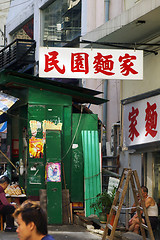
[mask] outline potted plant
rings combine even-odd
[[[93,208],[95,213],[98,212],[99,214],[99,218],[101,222],[106,222],[107,218],[107,214],[109,214],[114,198],[116,192],[116,188],[115,187],[111,193],[108,193],[106,190],[96,196],[96,198],[95,202],[94,202],[89,206],[92,208]]]

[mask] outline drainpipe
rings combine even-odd
[[[106,23],[109,19],[109,8],[110,0],[104,0],[105,12],[105,21]]]
[[[103,108],[103,122],[106,128],[105,130],[105,134],[103,136],[103,145],[102,150],[103,148],[103,154],[106,155],[107,155],[106,150],[107,134],[107,103],[104,103]],[[105,17],[105,21],[106,23],[109,19],[109,6],[110,0],[104,0]],[[108,80],[105,80],[104,83],[104,98],[107,99],[108,87]]]
[[[104,103],[103,106],[103,123],[105,127],[105,133],[103,135],[103,144],[102,148],[103,154],[105,157],[107,154],[106,150],[107,134],[107,103]],[[105,80],[104,83],[104,99],[107,99],[108,85],[108,80]]]

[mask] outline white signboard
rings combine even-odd
[[[39,76],[49,78],[81,78],[104,79],[118,79],[127,80],[131,79],[136,80],[143,80],[143,51],[139,50],[123,50],[97,49],[75,48],[55,48],[51,47],[49,48],[45,47],[41,47],[39,51]]]
[[[112,195],[114,188],[118,188],[119,182],[121,180],[118,179],[113,177],[109,177],[108,191],[109,194]]]
[[[123,145],[127,147],[130,146],[158,141],[160,141],[160,95],[158,95],[138,101],[124,105],[123,118],[124,119],[123,124]]]

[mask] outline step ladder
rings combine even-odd
[[[132,170],[127,168],[125,168],[122,173],[121,179],[115,196],[109,215],[104,232],[102,238],[102,240],[108,239],[109,240],[113,240],[117,225],[122,207],[125,197],[129,184],[130,182],[132,189],[134,198],[136,206],[136,210],[139,218],[140,224],[140,228],[143,239],[144,240],[146,239],[145,229],[148,230],[150,237],[151,240],[154,240],[154,237],[149,219],[145,205],[145,203],[142,195],[141,188],[137,172],[136,170]],[[110,222],[114,213],[116,212],[115,219],[113,225],[113,227],[110,223]],[[142,218],[141,211],[143,211],[145,219],[147,225],[146,225],[142,222]],[[138,193],[140,198],[141,206],[139,204],[137,194]],[[108,229],[112,230],[110,236],[108,236]]]

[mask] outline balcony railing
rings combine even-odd
[[[0,51],[0,71],[3,69],[7,69],[18,70],[23,67],[27,65],[35,62],[35,52],[36,42],[33,40],[17,39]]]

